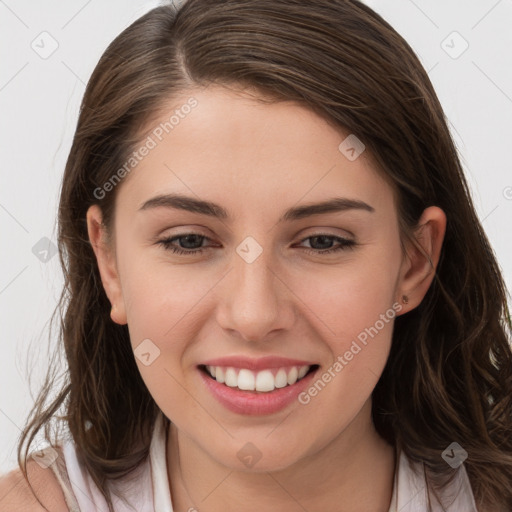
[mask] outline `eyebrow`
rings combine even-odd
[[[228,212],[222,207],[216,203],[178,194],[166,194],[164,195],[159,195],[145,201],[139,209],[141,211],[162,207],[183,210],[204,215],[215,218],[226,220],[230,219]],[[298,220],[314,215],[330,213],[351,210],[361,210],[373,213],[375,210],[372,206],[360,200],[339,197],[335,197],[322,202],[302,205],[289,208],[281,217],[278,222]]]

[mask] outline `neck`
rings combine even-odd
[[[256,472],[241,471],[227,467],[214,459],[190,438],[184,435],[171,422],[168,439],[167,454],[168,473],[174,512],[233,512],[243,510],[247,512],[259,512],[263,510],[271,512],[287,512],[335,510],[339,512],[387,512],[390,506],[395,472],[395,450],[378,435],[371,420],[371,403],[370,399],[357,416],[345,430],[324,447],[286,468],[274,471]]]

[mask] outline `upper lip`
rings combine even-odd
[[[306,361],[275,356],[267,356],[255,359],[242,356],[230,356],[226,357],[211,359],[200,364],[207,366],[217,366],[226,367],[243,368],[256,371],[265,369],[286,367],[291,366],[311,366],[316,363],[313,363]]]

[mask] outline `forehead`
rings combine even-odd
[[[391,188],[376,171],[366,150],[354,160],[347,158],[344,142],[351,134],[333,126],[310,110],[294,102],[262,103],[249,94],[216,86],[200,89],[192,89],[169,101],[143,130],[144,135],[135,149],[145,146],[150,148],[124,180],[119,200],[136,209],[149,197],[168,192],[179,192],[225,203],[227,199],[242,208],[264,204],[269,207],[278,204],[298,202],[302,198],[309,201],[335,193],[375,202],[390,201]]]

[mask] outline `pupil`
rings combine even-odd
[[[182,242],[184,239],[184,244],[182,244],[185,248],[189,248],[193,249],[194,248],[199,248],[194,246],[194,239],[195,241],[195,242],[199,241],[199,247],[201,241],[200,239],[201,237],[197,235],[188,235],[184,237],[182,237]],[[191,246],[189,245],[190,241],[192,239]]]
[[[323,235],[317,236],[312,237],[312,241],[324,240],[325,244],[320,243],[321,246],[324,245],[324,247],[317,247],[315,248],[322,249],[330,248],[332,241],[329,237]]]

